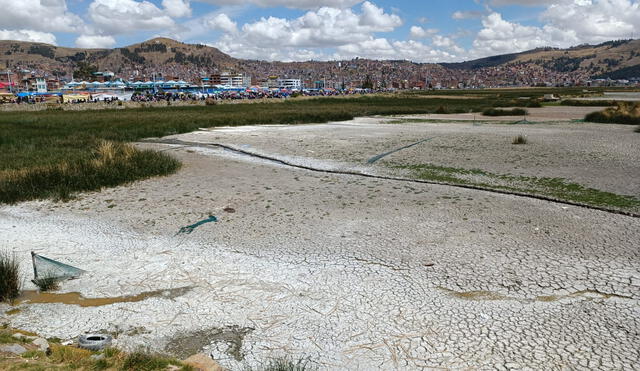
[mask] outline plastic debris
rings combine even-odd
[[[216,217],[214,216],[209,216],[209,218],[200,221],[191,225],[180,228],[176,235],[179,234],[189,234],[198,227],[204,224],[218,221]]]

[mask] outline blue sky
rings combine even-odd
[[[63,46],[94,47],[117,47],[140,42],[158,36],[166,36],[185,42],[202,43],[214,46],[235,57],[272,60],[322,60],[360,57],[386,59],[406,59],[422,62],[456,61],[525,50],[543,46],[565,47],[585,43],[596,43],[614,39],[636,37],[640,27],[640,0],[425,0],[419,1],[399,0],[87,0],[0,0],[4,10],[0,15],[0,39],[12,39],[46,42]]]

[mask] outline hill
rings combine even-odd
[[[237,60],[212,47],[198,44],[187,44],[165,38],[156,38],[141,43],[114,49],[86,49],[61,47],[40,43],[12,41],[0,41],[0,64],[8,68],[18,67],[52,72],[56,71],[60,74],[67,74],[76,67],[78,63],[83,62],[97,66],[99,70],[109,70],[120,74],[128,70],[142,70],[156,67],[173,65],[194,68],[223,68],[237,64]]]
[[[607,42],[597,45],[582,45],[566,49],[552,48],[540,48],[525,52],[493,56],[476,60],[457,63],[442,63],[444,67],[452,69],[473,70],[490,67],[509,66],[520,64],[533,64],[558,73],[580,72],[588,74],[594,77],[621,79],[633,77],[640,77],[640,40],[621,40]]]
[[[582,45],[566,49],[550,48],[541,48],[519,53],[500,55],[465,62],[435,64],[415,63],[404,60],[393,61],[387,60],[381,61],[356,58],[348,61],[271,62],[236,59],[213,47],[197,44],[188,44],[165,38],[156,38],[144,42],[120,48],[108,49],[86,49],[61,47],[40,43],[12,41],[0,41],[0,66],[8,68],[19,68],[71,78],[72,73],[81,63],[92,65],[103,71],[109,70],[126,79],[150,79],[153,75],[171,79],[175,78],[196,81],[200,75],[223,70],[232,70],[263,79],[270,75],[276,75],[303,79],[307,81],[331,81],[331,86],[344,85],[357,86],[367,79],[375,81],[381,86],[407,87],[403,82],[409,82],[408,87],[418,86],[420,82],[446,87],[463,86],[500,86],[548,84],[561,84],[565,81],[584,81],[596,77],[619,79],[640,77],[640,40],[624,40],[607,42],[597,45]]]

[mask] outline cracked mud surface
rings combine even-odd
[[[268,361],[271,356],[307,357],[322,369],[345,370],[444,368],[632,369],[640,363],[640,278],[640,219],[519,197],[433,185],[416,184],[307,172],[239,156],[222,150],[172,147],[171,152],[185,163],[176,175],[81,195],[70,203],[36,202],[0,207],[0,244],[21,254],[25,277],[30,272],[29,251],[33,250],[89,271],[83,278],[63,283],[63,292],[79,292],[85,297],[115,297],[190,286],[180,296],[155,296],[143,301],[92,307],[58,304],[23,304],[19,313],[0,315],[13,326],[64,339],[100,329],[118,333],[117,344],[127,349],[142,346],[176,353],[175,344],[190,350],[203,347],[224,365],[233,369]],[[347,145],[329,144],[277,128],[238,128],[206,133],[219,136],[218,140],[292,158],[310,150],[306,160],[353,168],[362,162],[348,160],[366,154]],[[357,130],[363,136],[389,135],[389,148],[407,145],[399,133],[396,140],[384,131],[401,130],[409,141],[421,136],[413,125],[355,128],[342,124],[347,131],[334,130],[335,136],[358,141]],[[182,226],[191,224],[215,214],[219,222],[201,225],[187,235],[175,235]],[[619,179],[621,189],[636,190],[638,173]],[[372,153],[384,147],[371,139]],[[454,124],[433,130],[457,130]],[[13,308],[2,304],[0,314]],[[613,136],[624,128],[612,127]],[[170,147],[145,144],[162,150]],[[299,128],[313,132],[313,125]],[[299,146],[300,136],[309,143]]]

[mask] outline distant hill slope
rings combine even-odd
[[[101,70],[108,70],[118,73],[124,67],[148,67],[156,65],[168,65],[173,64],[194,67],[224,67],[236,64],[237,60],[215,48],[203,45],[187,44],[165,38],[158,38],[121,48],[109,49],[86,49],[61,47],[40,43],[12,41],[0,41],[0,66],[5,67],[19,65],[29,68],[67,71],[79,62],[87,62],[96,66]]]
[[[634,77],[640,77],[640,40],[621,40],[607,42],[597,45],[582,45],[566,49],[550,48],[541,48],[519,53],[501,55],[457,63],[441,63],[445,68],[472,70],[488,67],[506,66],[521,63],[531,63],[558,72],[567,72],[582,71],[596,77],[609,77],[619,79]]]
[[[200,71],[232,69],[260,74],[282,71],[286,74],[295,75],[304,69],[307,78],[313,78],[334,74],[334,79],[351,75],[335,75],[335,62],[319,62],[315,61],[286,63],[243,60],[234,58],[215,48],[203,45],[188,44],[165,38],[156,38],[141,43],[115,49],[86,49],[61,47],[40,43],[13,41],[0,41],[0,68],[13,68],[17,66],[67,76],[81,62],[87,62],[98,67],[99,70],[109,70],[119,74],[125,74],[140,70],[148,77],[159,65],[169,75],[195,76]],[[492,67],[528,64],[537,66],[548,71],[563,73],[575,73],[587,76],[621,79],[640,76],[640,40],[621,40],[607,42],[597,45],[583,45],[567,49],[541,48],[525,52],[493,56],[476,60],[457,63],[427,64],[413,63],[406,61],[386,61],[387,67],[375,61],[359,59],[357,65],[372,69],[387,68],[383,71],[357,71],[362,75],[376,72],[388,75],[403,71],[411,70],[414,76],[424,75],[426,70],[441,70],[472,71]],[[343,65],[354,65],[352,60]]]

